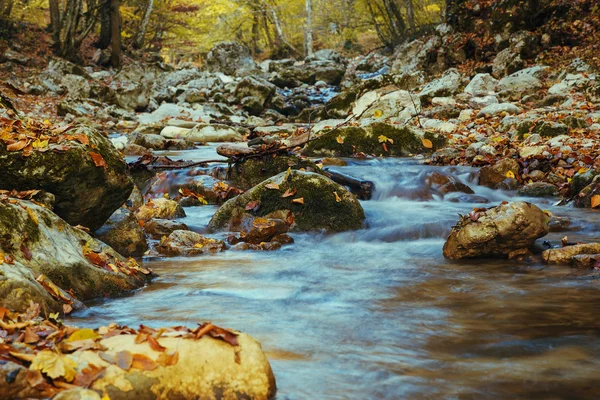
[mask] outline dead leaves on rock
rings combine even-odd
[[[178,364],[180,355],[177,350],[169,348],[160,343],[161,338],[177,338],[188,340],[200,340],[206,336],[223,341],[233,346],[236,360],[239,360],[238,341],[236,333],[209,323],[200,324],[194,330],[183,326],[155,329],[142,325],[138,330],[113,324],[97,329],[84,328],[80,329],[62,324],[57,315],[44,319],[39,317],[40,306],[32,303],[29,309],[24,313],[15,313],[5,308],[0,307],[0,362],[12,362],[28,368],[26,378],[29,385],[51,397],[62,391],[76,387],[89,387],[100,377],[107,368],[106,364],[115,366],[126,371],[133,369],[151,371],[161,367],[168,367]],[[150,349],[143,352],[135,351],[135,347],[109,352],[102,344],[103,340],[120,335],[135,335],[135,344],[147,343]],[[84,367],[77,364],[78,358],[71,354],[77,351],[94,351],[103,362],[99,365],[88,364]]]

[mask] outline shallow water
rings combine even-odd
[[[597,372],[600,367],[599,283],[564,268],[503,261],[448,262],[441,257],[444,239],[457,218],[481,204],[451,203],[434,194],[426,202],[416,198],[411,187],[419,188],[419,175],[433,168],[407,158],[355,162],[335,169],[376,183],[374,199],[363,203],[367,216],[367,227],[359,231],[332,235],[294,234],[297,243],[275,252],[230,252],[193,258],[155,259],[144,262],[161,276],[153,284],[130,297],[101,302],[73,316],[72,323],[95,326],[113,321],[132,326],[142,323],[153,326],[188,324],[208,321],[247,332],[260,341],[272,364],[278,385],[277,399],[459,399],[502,398],[541,399],[596,398],[600,395]],[[572,218],[578,231],[566,233],[574,240],[578,238],[599,239],[600,220],[594,212],[553,207],[548,200],[536,203],[554,213]],[[512,198],[511,193],[495,192],[470,183],[475,171],[468,168],[437,168],[453,174],[490,201],[487,207]],[[198,231],[203,230],[216,207],[187,208],[185,222]],[[554,233],[548,239],[559,241],[565,233]],[[194,154],[181,153],[182,158],[193,158]]]

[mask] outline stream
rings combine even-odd
[[[599,319],[600,297],[598,281],[567,268],[525,264],[514,261],[446,261],[442,256],[443,241],[460,214],[515,198],[514,193],[495,191],[475,185],[476,170],[465,167],[432,167],[421,164],[417,159],[348,160],[349,166],[331,168],[375,183],[376,189],[372,200],[362,202],[367,218],[365,230],[336,234],[292,234],[297,242],[274,252],[226,252],[193,258],[149,258],[143,261],[160,276],[153,284],[126,298],[99,301],[70,317],[70,322],[88,327],[114,322],[125,325],[173,326],[182,324],[190,326],[206,321],[247,332],[261,342],[274,370],[278,388],[277,399],[456,399],[507,398],[542,399],[597,398],[600,394],[597,378],[600,365]],[[434,169],[452,174],[489,201],[488,205],[451,201],[422,193],[419,176]],[[552,233],[544,240],[558,241],[567,234],[570,240],[600,241],[600,219],[597,212],[552,206],[554,199],[527,199],[556,214],[573,220],[572,231]],[[202,233],[217,206],[186,208],[185,224]],[[196,150],[168,154],[172,157],[197,160],[215,158],[213,146]]]

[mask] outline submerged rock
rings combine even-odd
[[[553,249],[548,249],[542,253],[542,257],[545,263],[550,264],[569,264],[575,262],[574,257],[581,255],[593,255],[600,254],[600,243],[591,243],[589,244],[580,244]]]
[[[549,231],[548,222],[549,218],[547,214],[536,206],[525,202],[514,202],[505,204],[483,211],[474,211],[468,216],[462,217],[458,224],[453,228],[443,248],[444,257],[451,259],[496,257],[506,256],[513,251],[530,248],[538,238],[546,235]]]
[[[125,259],[113,249],[79,229],[74,228],[49,210],[28,201],[10,199],[0,201],[0,252],[2,259],[0,266],[0,306],[15,310],[23,310],[29,307],[29,300],[45,305],[48,310],[59,310],[62,302],[70,305],[71,301],[55,294],[51,296],[36,279],[46,281],[72,293],[77,299],[84,300],[113,295],[118,295],[143,286],[149,277],[149,273],[141,269],[135,261]],[[40,279],[40,275],[44,275],[46,279]]]
[[[228,201],[218,210],[209,223],[210,229],[222,229],[239,230],[239,226],[245,217],[268,217],[274,213],[292,211],[294,223],[290,230],[303,231],[310,231],[323,230],[335,232],[360,229],[365,218],[364,212],[358,200],[345,188],[319,174],[297,171],[282,173],[263,182],[235,198]]]
[[[100,228],[104,223],[128,198],[134,185],[126,173],[127,166],[124,160],[108,139],[95,130],[87,127],[79,127],[66,133],[72,138],[60,143],[49,143],[47,152],[33,151],[28,157],[24,157],[22,151],[8,151],[6,146],[0,139],[0,168],[2,175],[0,182],[0,189],[10,190],[14,189],[21,190],[42,189],[55,195],[54,212],[73,225],[82,225],[94,230]]]
[[[150,220],[144,224],[144,230],[151,238],[156,239],[160,239],[165,236],[169,236],[173,232],[177,230],[189,230],[188,226],[184,222],[173,221],[166,219],[161,219],[158,218]]]

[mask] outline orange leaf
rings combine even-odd
[[[591,199],[591,208],[595,208],[599,206],[600,204],[600,195],[593,195]]]
[[[162,365],[163,366],[171,366],[177,364],[177,363],[179,359],[179,354],[176,350],[173,354],[165,353],[160,354],[157,360],[158,364]]]
[[[157,339],[152,336],[148,336],[148,339],[147,339],[150,346],[154,351],[161,352],[163,352],[167,349],[161,345],[160,344]]]
[[[425,139],[422,139],[422,143],[425,148],[430,149],[433,147],[433,144],[431,140],[427,139],[423,138]]]
[[[93,152],[88,153],[91,157],[96,167],[104,167],[105,169],[107,168],[107,164],[101,154]]]
[[[304,199],[302,196],[301,198],[297,198],[292,200],[293,203],[304,205]]]
[[[266,184],[265,187],[272,190],[277,190],[279,189],[279,185],[274,183],[268,183],[270,184]]]
[[[339,202],[337,203],[341,202],[341,198],[339,197],[338,193],[334,191],[333,193],[335,196],[336,202]]]
[[[142,354],[134,354],[133,357],[132,367],[135,368],[143,370],[150,371],[156,369],[158,366],[156,362],[150,358]]]
[[[24,140],[22,140],[15,143],[13,143],[7,146],[7,150],[10,151],[18,151],[23,149],[28,145],[28,141]]]
[[[296,193],[296,189],[294,188],[290,189],[287,189],[283,195],[280,197],[285,198],[290,197],[294,195]]]

